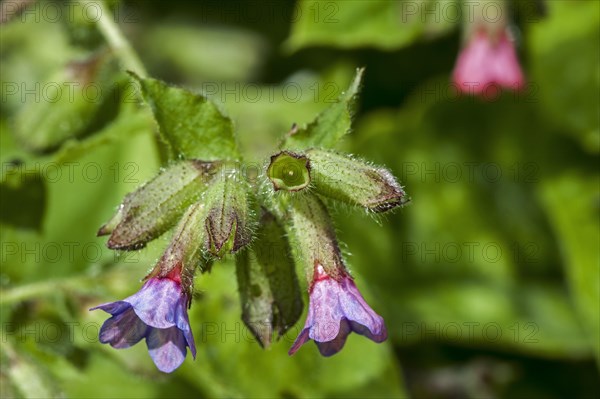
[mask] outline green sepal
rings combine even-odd
[[[267,348],[271,343],[274,332],[279,337],[283,336],[298,320],[301,315],[303,306],[300,289],[294,267],[289,245],[285,237],[285,231],[272,214],[267,211],[263,211],[257,231],[257,238],[248,250],[240,252],[236,258],[236,269],[242,309],[242,319],[261,345]]]
[[[311,175],[315,191],[322,195],[351,205],[358,206],[374,212],[384,212],[406,204],[410,200],[391,172],[384,168],[374,166],[366,162],[347,155],[343,155],[330,151],[311,149],[306,153],[311,163]]]
[[[205,207],[200,201],[189,206],[183,215],[174,231],[171,241],[169,245],[153,269],[145,278],[156,277],[163,278],[174,272],[179,272],[181,280],[182,289],[191,296],[193,289],[193,278],[197,267],[202,264],[203,256],[203,249],[206,238],[206,230],[204,224],[206,219],[207,211]]]
[[[178,219],[192,203],[197,202],[209,183],[215,175],[219,164],[194,160],[189,160],[176,163],[168,167],[153,179],[134,192],[127,195],[116,213],[98,232],[98,236],[110,234],[107,246],[112,249],[123,249],[127,250],[140,248],[175,225]]]
[[[311,281],[316,265],[321,265],[329,276],[336,278],[344,274],[346,270],[331,219],[324,203],[315,194],[307,193],[302,195],[286,198],[289,202],[286,207],[288,210],[286,214],[288,235],[292,246],[294,257],[306,273],[307,281]]]
[[[207,250],[213,255],[220,258],[229,253],[235,253],[251,241],[253,229],[253,215],[249,203],[249,187],[237,170],[235,164],[229,164],[220,169],[218,174],[204,195],[202,200],[208,208],[206,221],[207,239]]]

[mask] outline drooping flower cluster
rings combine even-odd
[[[453,75],[453,79],[461,91],[472,94],[481,95],[486,93],[490,86],[495,85],[514,90],[520,90],[524,84],[524,78],[518,61],[513,43],[504,31],[495,41],[483,30],[478,30],[458,57]]]
[[[289,351],[291,356],[309,339],[314,340],[323,356],[330,356],[341,350],[352,331],[378,342],[385,341],[387,334],[383,319],[366,304],[343,261],[325,201],[329,199],[365,209],[370,212],[383,212],[406,204],[408,200],[402,188],[389,171],[350,156],[322,149],[322,144],[333,145],[328,132],[317,133],[294,129],[283,143],[295,151],[282,150],[274,155],[264,173],[251,182],[242,176],[239,161],[229,159],[209,160],[187,159],[172,163],[153,179],[126,196],[116,213],[99,231],[98,235],[109,235],[107,244],[110,249],[136,250],[173,228],[171,241],[137,293],[119,301],[98,305],[90,310],[102,310],[110,314],[100,330],[100,341],[118,349],[127,348],[145,339],[150,355],[159,370],[171,373],[184,362],[188,348],[195,359],[196,349],[188,314],[194,287],[194,276],[197,270],[208,271],[212,262],[228,254],[235,254],[237,279],[240,295],[243,321],[263,347],[270,346],[274,335],[281,336],[297,322],[302,313],[303,305],[299,283],[295,272],[297,264],[305,270],[309,291],[308,313],[304,328]],[[172,102],[161,103],[163,96],[170,94],[185,106],[207,106],[213,118],[225,118],[205,99],[155,80],[138,78],[161,128],[169,127],[170,119],[164,117],[164,108],[172,107]],[[360,69],[344,100],[347,105],[353,103],[362,73]],[[184,154],[190,141],[184,141],[179,144]]]
[[[473,20],[465,20],[465,45],[458,56],[453,73],[453,80],[460,92],[467,94],[480,96],[488,99],[496,97],[497,91],[501,88],[517,91],[524,87],[525,81],[517,56],[514,42],[508,28],[506,13],[508,7],[501,1],[493,4],[499,9],[500,17],[492,20],[484,14],[488,4],[482,2],[470,4],[473,8]]]

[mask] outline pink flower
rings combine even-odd
[[[342,349],[349,334],[353,331],[364,336],[378,343],[383,342],[387,337],[387,331],[382,317],[375,313],[364,300],[350,276],[343,272],[339,280],[328,275],[320,264],[316,264],[314,276],[309,292],[309,309],[305,325],[289,352],[291,356],[309,339],[313,339],[323,356],[330,356],[338,352]]]
[[[513,43],[507,36],[506,32],[501,32],[496,44],[485,30],[481,29],[476,31],[468,44],[459,54],[453,74],[453,79],[459,90],[464,93],[481,95],[486,94],[486,90],[492,85],[497,85],[504,88],[518,90],[524,86],[524,78]]]

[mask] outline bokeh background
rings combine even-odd
[[[196,293],[190,315],[199,355],[169,376],[156,371],[143,343],[120,352],[98,342],[97,332],[106,315],[87,308],[133,294],[167,243],[168,234],[136,252],[111,252],[95,234],[124,196],[157,173],[164,159],[149,112],[124,91],[72,102],[63,86],[57,94],[55,82],[73,81],[73,63],[104,51],[105,39],[97,29],[95,9],[78,3],[41,0],[4,2],[1,30],[1,275],[0,320],[2,324],[0,384],[2,397],[138,398],[151,397],[301,397],[526,398],[598,397],[600,353],[599,174],[600,5],[599,1],[523,0],[509,2],[519,55],[528,83],[521,93],[506,92],[488,101],[457,94],[449,79],[462,40],[458,1],[251,1],[110,1],[111,17],[135,50],[151,76],[210,95],[233,119],[248,161],[261,163],[275,151],[277,140],[294,123],[308,123],[348,86],[356,67],[367,67],[353,131],[338,148],[390,168],[404,185],[413,202],[400,211],[377,218],[349,208],[332,209],[349,266],[371,306],[386,319],[390,339],[380,346],[353,334],[341,354],[323,359],[311,343],[289,358],[287,352],[303,320],[269,350],[262,350],[242,323],[233,262],[227,259],[196,279]],[[128,86],[84,63],[78,65],[105,89]],[[19,11],[5,21],[8,5]]]

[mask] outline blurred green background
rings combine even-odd
[[[157,173],[164,159],[149,112],[127,92],[127,82],[107,58],[94,4],[50,1],[4,2],[1,7],[29,5],[1,26],[1,231],[0,320],[2,324],[0,397],[157,397],[340,397],[529,398],[598,397],[600,353],[599,163],[600,7],[599,1],[527,0],[510,2],[520,57],[529,85],[520,93],[507,92],[490,102],[457,95],[448,79],[461,44],[461,25],[456,1],[247,1],[130,1],[109,3],[115,20],[153,77],[206,93],[233,118],[247,161],[261,163],[275,151],[277,140],[294,123],[307,123],[348,85],[356,67],[366,66],[365,81],[352,132],[339,148],[390,168],[413,198],[410,207],[379,218],[348,208],[332,209],[349,266],[370,305],[385,318],[390,338],[380,346],[353,334],[342,352],[325,360],[311,343],[289,358],[287,352],[305,318],[269,350],[262,350],[242,323],[233,262],[229,258],[195,280],[197,292],[190,315],[199,355],[169,376],[156,371],[143,343],[120,352],[98,342],[97,331],[107,315],[86,310],[91,306],[131,295],[167,244],[168,234],[139,251],[121,254],[108,250],[96,233],[126,194]],[[84,82],[90,70],[102,96],[86,93],[93,101],[67,101],[68,91],[56,91],[55,82]]]

